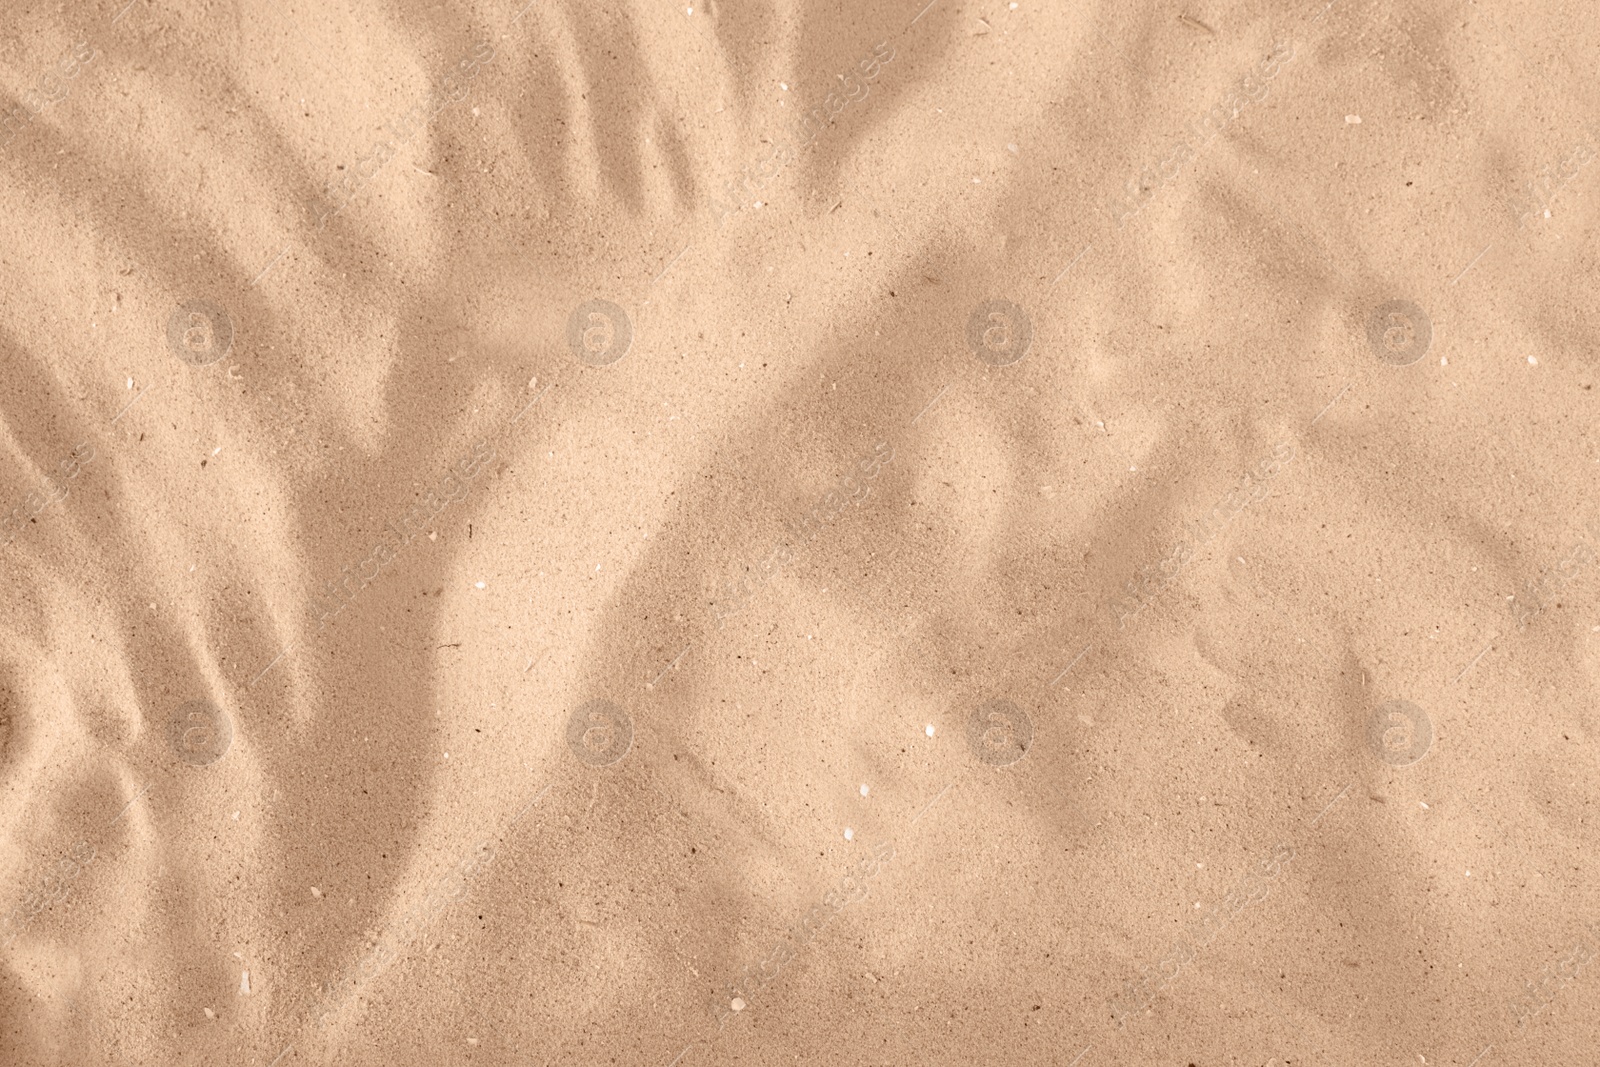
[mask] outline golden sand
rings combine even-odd
[[[0,475],[0,1065],[848,1064],[1457,1065],[1584,1064],[1600,1049],[1595,731],[1588,679],[1600,653],[1593,318],[1599,208],[1592,10],[1566,3],[1243,3],[1206,7],[990,2],[235,4],[111,0],[0,13],[0,302],[6,468]]]

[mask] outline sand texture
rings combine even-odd
[[[1572,0],[1201,2],[368,0],[5,4],[0,51],[0,1065],[419,1065],[1055,1065],[1059,1067],[1568,1067],[1600,1061],[1599,761],[1600,595],[1595,297],[1600,277],[1600,22]]]

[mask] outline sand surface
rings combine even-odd
[[[1600,672],[1600,446],[1593,435],[1600,132],[1595,12],[1572,0],[1173,4],[700,0],[672,3],[98,0],[0,11],[0,641],[0,1065],[712,1065],[1575,1065],[1600,1055],[1595,679]]]

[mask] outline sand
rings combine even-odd
[[[633,1064],[1459,1065],[1585,1064],[1600,1050],[1594,693],[1600,644],[1592,331],[1600,146],[1592,13],[1577,4],[1246,3],[1190,6],[1017,3],[228,4],[108,2],[8,7],[0,40],[0,310],[5,465],[0,472],[0,1064]]]

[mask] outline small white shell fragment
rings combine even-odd
[[[733,1011],[737,1012],[741,1011],[746,1007],[746,1003],[740,998],[736,997],[732,1000],[730,1005]]]
[[[1345,115],[1345,121],[1349,124],[1361,124],[1361,118],[1357,115]]]
[[[208,1020],[214,1020],[216,1016],[214,1011],[209,1007],[205,1007],[203,1011]]]
[[[319,888],[313,885],[310,890],[312,896],[317,899],[321,899],[323,894]]]
[[[248,969],[242,972],[239,990],[239,994],[245,996],[250,995],[251,991],[250,986]]]

